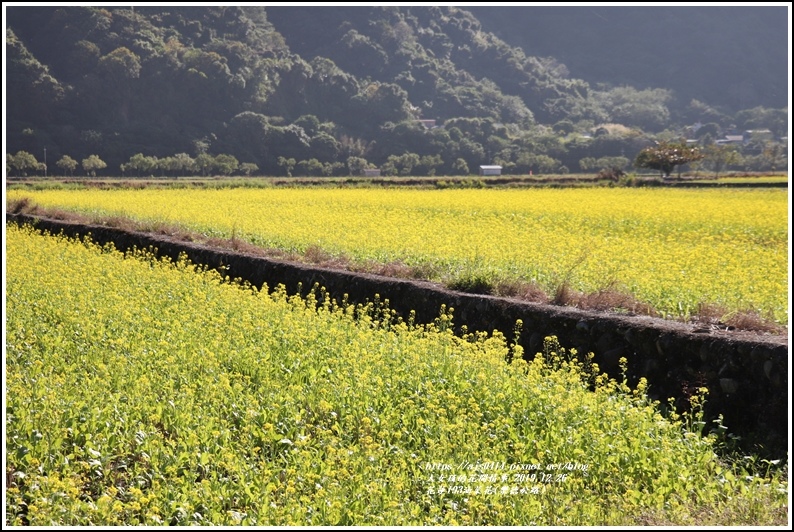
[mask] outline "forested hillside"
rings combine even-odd
[[[585,79],[594,86],[602,83],[611,86],[629,85],[638,88],[664,88],[673,90],[679,104],[687,105],[693,98],[734,112],[758,105],[775,108],[786,107],[788,99],[788,71],[782,66],[788,63],[788,12],[784,5],[762,7],[729,5],[702,6],[643,6],[499,7],[467,7],[481,21],[484,30],[492,32],[513,46],[519,46],[533,55],[552,56],[566,66],[572,76]]]
[[[6,135],[8,172],[70,175],[83,160],[83,172],[113,175],[257,174],[278,175],[357,175],[366,167],[378,166],[387,175],[469,174],[482,164],[502,164],[508,173],[564,172],[628,166],[636,154],[655,139],[695,135],[689,124],[707,124],[707,142],[738,129],[771,129],[769,142],[785,135],[789,115],[777,97],[780,66],[776,54],[768,54],[761,64],[771,77],[763,98],[748,92],[738,105],[722,95],[672,88],[671,84],[629,86],[626,74],[608,70],[620,61],[611,56],[602,63],[615,81],[612,87],[576,78],[563,61],[527,40],[511,40],[515,48],[486,30],[496,26],[505,38],[514,37],[518,16],[509,25],[501,9],[478,11],[488,26],[470,12],[452,7],[134,7],[6,7]],[[766,145],[756,145],[747,160],[759,167]],[[568,47],[563,60],[575,65],[578,57]],[[673,48],[670,62],[680,58],[680,48]],[[582,57],[589,57],[587,46],[578,46]],[[98,158],[85,165],[90,154]]]

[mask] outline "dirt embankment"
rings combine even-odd
[[[504,298],[451,291],[432,283],[399,279],[312,266],[215,248],[162,235],[134,232],[108,227],[44,219],[24,214],[6,214],[6,221],[30,223],[43,230],[77,237],[90,233],[93,240],[100,244],[111,242],[119,249],[155,247],[160,255],[175,259],[183,252],[192,262],[212,268],[223,268],[228,276],[249,281],[254,287],[283,285],[293,294],[301,285],[304,296],[315,284],[325,287],[331,296],[340,300],[345,293],[350,303],[373,301],[376,294],[402,317],[415,310],[417,323],[428,323],[437,318],[442,304],[454,308],[455,327],[466,325],[469,331],[501,331],[510,339],[518,319],[524,322],[519,341],[528,357],[541,350],[545,336],[555,335],[563,347],[575,347],[579,353],[593,352],[600,368],[613,376],[619,376],[618,360],[627,358],[629,383],[633,385],[643,376],[650,382],[649,395],[664,402],[672,396],[681,408],[688,404],[687,398],[700,386],[709,388],[705,419],[712,420],[722,413],[729,430],[777,451],[787,448],[788,420],[788,337],[784,336],[722,330],[647,317],[589,311]]]

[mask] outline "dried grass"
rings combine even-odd
[[[373,261],[369,261],[362,270],[371,273],[388,277],[401,279],[418,278],[416,270],[400,261],[394,261],[386,263],[378,263]]]
[[[637,299],[632,295],[621,288],[616,281],[612,281],[602,289],[589,293],[578,291],[571,288],[567,282],[563,282],[556,290],[549,303],[562,306],[571,306],[585,310],[600,311],[615,311],[646,315],[655,317],[660,315],[652,306]]]
[[[786,334],[787,328],[777,324],[769,319],[765,318],[755,311],[740,311],[727,316],[723,318],[723,322],[727,325],[735,328],[741,330],[772,333],[773,334]]]
[[[6,208],[6,212],[14,214],[31,214],[37,211],[38,208],[29,197],[23,197],[18,199],[8,202]]]
[[[352,261],[344,255],[339,254],[335,255],[328,252],[316,245],[310,245],[304,252],[302,258],[302,262],[313,264],[324,267],[340,269],[347,269],[352,270]]]
[[[546,304],[550,302],[550,296],[540,287],[535,283],[517,280],[501,280],[496,283],[494,289],[494,294],[503,297],[510,297],[527,301]]]
[[[699,303],[696,314],[690,318],[693,322],[721,329],[761,332],[775,334],[786,334],[787,328],[776,323],[769,317],[765,317],[755,310],[730,311],[722,306],[709,303]]]

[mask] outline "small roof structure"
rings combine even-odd
[[[715,141],[715,144],[743,144],[744,140],[743,135],[725,135],[724,139],[719,139]]]
[[[498,165],[479,165],[479,175],[501,175],[502,166]]]

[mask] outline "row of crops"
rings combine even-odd
[[[667,317],[685,318],[697,313],[704,304],[716,307],[724,314],[752,311],[777,324],[788,323],[787,271],[788,207],[785,189],[744,190],[580,189],[481,190],[341,189],[324,188],[262,189],[241,188],[218,190],[160,189],[136,190],[78,190],[8,191],[9,201],[27,197],[42,207],[76,210],[91,216],[124,216],[151,224],[175,224],[212,237],[239,238],[260,246],[300,253],[313,249],[333,257],[344,257],[357,265],[400,263],[420,276],[452,286],[480,285],[491,286],[517,281],[538,287],[552,295],[563,285],[584,293],[613,288],[627,292]]]
[[[505,363],[512,342],[502,334],[453,337],[449,328],[454,312],[443,308],[435,325],[417,326],[391,321],[387,309],[327,305],[223,282],[216,273],[197,270],[185,262],[175,265],[144,254],[135,255],[6,226],[6,383],[7,523],[35,525],[234,524],[263,525],[430,525],[434,524],[567,525],[628,524],[781,524],[787,520],[787,484],[774,475],[763,480],[720,462],[713,451],[714,441],[697,436],[698,418],[666,419],[636,391],[597,375],[597,368],[567,362],[569,353],[549,338],[544,354],[530,362]]]

